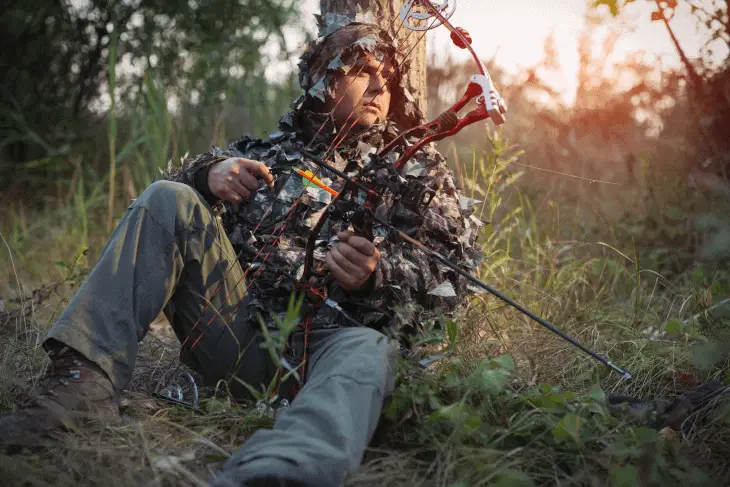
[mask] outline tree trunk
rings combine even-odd
[[[403,27],[399,17],[400,8],[402,4],[402,0],[320,0],[321,12],[323,16],[327,13],[334,13],[355,19],[357,11],[371,12],[376,19],[376,23],[392,35],[398,38],[400,52],[409,53],[407,58],[410,63],[410,69],[406,76],[406,86],[414,97],[418,106],[423,114],[427,114],[426,89],[426,39],[422,32],[413,32]],[[417,43],[412,52],[410,50]]]

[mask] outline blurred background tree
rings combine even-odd
[[[149,97],[149,87],[164,87],[163,100],[174,98],[180,115],[194,107],[207,107],[199,112],[216,114],[200,117],[187,117],[186,126],[194,133],[220,115],[220,106],[233,89],[243,89],[262,97],[270,88],[260,81],[267,63],[277,59],[286,59],[289,54],[283,30],[290,25],[297,10],[297,0],[172,0],[163,2],[148,0],[105,1],[101,0],[18,0],[5,3],[0,21],[0,41],[5,47],[0,54],[0,68],[3,72],[0,88],[0,192],[11,183],[26,184],[31,180],[43,181],[48,176],[60,177],[70,173],[72,166],[68,161],[77,153],[87,156],[101,149],[90,144],[94,130],[105,118],[110,104],[109,79],[110,64],[117,65],[114,92],[123,116],[131,114],[134,106]],[[258,104],[250,103],[249,112],[258,108],[266,111],[270,104],[259,98]],[[118,48],[112,60],[110,45],[114,36],[118,38]],[[275,42],[273,54],[263,50]],[[129,129],[122,124],[118,129],[122,132]],[[281,110],[281,103],[271,108]],[[253,128],[250,123],[241,128]],[[189,148],[178,147],[177,152]]]
[[[730,177],[730,137],[727,130],[730,125],[730,49],[726,51],[725,57],[717,62],[715,55],[719,46],[730,48],[730,1],[726,0],[644,0],[655,6],[648,21],[663,23],[681,60],[683,69],[679,74],[679,79],[684,86],[685,102],[675,105],[676,110],[665,113],[665,120],[682,120],[689,116],[691,124],[678,124],[685,130],[685,136],[702,140],[704,143],[693,144],[691,156],[700,160],[698,166],[714,173],[726,180]],[[698,34],[702,34],[705,40],[698,58],[690,60],[674,31],[671,22],[678,7],[688,7],[696,22]],[[613,16],[618,16],[623,9],[630,9],[636,0],[595,0],[595,6],[607,5]],[[670,131],[676,133],[676,127]]]

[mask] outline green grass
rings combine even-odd
[[[688,238],[689,227],[670,218],[668,207],[696,219],[718,214],[720,206],[703,195],[681,193],[669,187],[647,199],[644,188],[593,188],[582,197],[535,189],[522,167],[513,164],[522,154],[495,133],[488,140],[487,149],[453,161],[464,177],[467,194],[484,201],[477,214],[490,222],[481,239],[486,255],[479,277],[634,374],[630,382],[613,374],[578,350],[489,295],[479,294],[443,333],[434,325],[435,342],[421,352],[446,351],[448,357],[423,373],[404,360],[394,395],[385,410],[384,421],[360,471],[347,482],[352,486],[417,484],[422,486],[637,485],[727,485],[730,479],[724,455],[730,436],[728,404],[695,413],[680,431],[660,433],[610,416],[602,402],[603,394],[611,392],[646,398],[676,394],[708,379],[730,380],[730,362],[727,354],[730,273]],[[156,376],[176,360],[176,342],[168,329],[156,327],[144,343],[133,384],[125,394],[125,419],[121,424],[95,425],[64,435],[50,452],[0,458],[0,478],[30,485],[106,485],[112,475],[116,485],[203,485],[255,428],[271,424],[249,407],[209,393],[199,413],[156,402],[148,394]],[[107,237],[109,179],[91,172],[78,160],[74,179],[65,183],[52,204],[30,210],[21,205],[2,210],[3,278],[0,283],[4,312],[0,312],[2,362],[0,405],[9,408],[26,394],[33,378],[42,373],[45,359],[37,344],[98,257]],[[149,183],[156,167],[140,165],[151,154],[160,154],[155,165],[163,165],[171,133],[161,129],[122,145],[115,162],[130,164],[139,189]],[[114,217],[119,218],[125,205],[118,205]]]

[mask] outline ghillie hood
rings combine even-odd
[[[413,97],[405,85],[404,76],[410,66],[398,49],[397,42],[384,30],[375,24],[359,22],[339,23],[337,17],[328,22],[327,27],[322,29],[320,37],[311,43],[301,57],[299,65],[299,81],[304,93],[291,104],[292,110],[280,120],[279,129],[285,132],[297,132],[310,139],[324,125],[324,138],[337,130],[328,113],[317,112],[314,108],[317,101],[322,102],[332,99],[335,88],[335,81],[337,74],[347,74],[355,67],[359,59],[365,56],[370,56],[380,60],[389,60],[396,72],[391,81],[392,98],[387,122],[372,128],[381,133],[390,125],[395,127],[399,131],[423,123],[424,118]]]

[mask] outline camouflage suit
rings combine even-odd
[[[362,54],[394,55],[393,42],[384,32],[370,25],[355,25],[352,44],[332,47],[321,40],[303,57],[301,82],[306,93],[292,104],[292,111],[281,119],[279,131],[264,140],[246,135],[223,150],[215,148],[176,167],[169,167],[164,179],[153,184],[129,207],[89,277],[50,332],[49,338],[69,345],[106,371],[118,391],[125,388],[131,377],[139,343],[156,315],[163,309],[181,341],[197,342],[195,348],[183,347],[182,360],[202,373],[209,382],[226,381],[234,395],[247,397],[237,378],[258,389],[270,381],[275,371],[266,351],[261,349],[260,319],[275,335],[274,317],[284,314],[296,279],[301,275],[305,244],[314,224],[333,196],[317,187],[308,187],[294,169],[317,171],[317,167],[302,154],[303,147],[322,157],[331,143],[335,127],[328,115],[312,112],[311,100],[329,96],[335,71],[346,72]],[[414,328],[440,310],[452,311],[469,291],[464,280],[376,226],[374,242],[382,254],[376,270],[362,289],[348,293],[332,280],[327,293],[364,326],[356,327],[331,308],[315,308],[305,300],[301,316],[312,315],[312,336],[306,383],[292,405],[278,416],[273,430],[258,430],[228,462],[219,484],[239,485],[264,474],[305,480],[319,486],[341,485],[346,475],[358,467],[375,428],[385,398],[393,388],[393,367],[399,344],[388,338],[395,329]],[[482,223],[472,215],[474,202],[459,193],[443,158],[432,148],[426,148],[404,168],[403,175],[418,178],[439,192],[426,213],[423,225],[406,212],[399,221],[401,228],[465,268],[476,268],[481,255],[475,244]],[[372,154],[403,130],[403,119],[412,124],[423,118],[398,78],[391,109],[399,118],[350,137],[330,157],[335,167],[355,176]],[[219,202],[206,185],[210,166],[233,155],[266,163],[275,179],[273,188],[262,188],[254,197],[240,204]],[[318,236],[314,265],[321,271],[327,249],[336,242],[338,231],[346,229],[341,222],[329,222]],[[288,361],[295,365],[302,353],[302,332],[293,333]],[[317,177],[338,191],[343,183],[333,174],[320,170]],[[253,265],[256,270],[247,278],[248,290],[240,282],[245,269]],[[290,397],[291,381],[283,385],[281,397]],[[315,84],[312,70],[326,72]],[[393,201],[384,201],[378,211],[387,210]],[[284,228],[276,241],[277,229]]]

